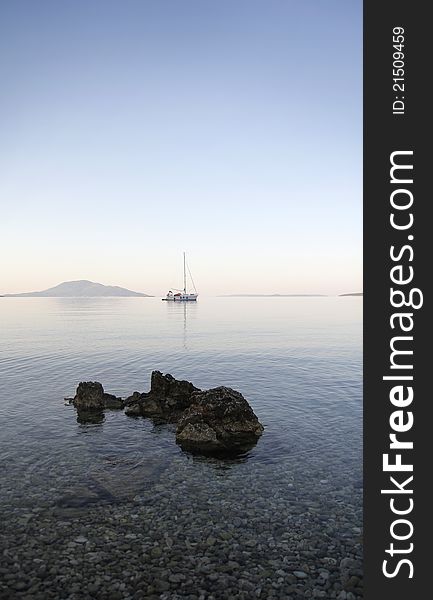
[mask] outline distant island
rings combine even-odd
[[[363,296],[363,292],[359,292],[361,293],[352,293],[340,294],[340,297],[355,296]]]
[[[323,294],[278,294],[233,294],[218,296],[221,297],[327,297]]]
[[[77,281],[70,281],[61,283],[54,287],[41,291],[11,294],[4,294],[3,297],[152,297],[143,293],[132,291],[128,289],[117,286],[109,286],[86,280],[79,280]]]

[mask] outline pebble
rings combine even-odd
[[[87,542],[89,540],[85,537],[83,536],[79,536],[75,538],[74,541],[75,542],[79,544],[83,544]]]
[[[70,454],[61,472],[52,464],[37,486],[31,478],[21,500],[16,494],[22,479],[2,480],[1,492],[5,508],[0,507],[3,534],[0,555],[0,597],[22,600],[78,600],[85,597],[101,600],[248,600],[295,600],[321,598],[332,600],[362,600],[362,550],[359,533],[362,522],[362,490],[350,483],[359,476],[349,462],[329,477],[329,454],[308,459],[316,462],[317,472],[305,471],[305,461],[274,462],[271,466],[253,462],[223,463],[173,454],[172,463],[153,481],[138,477],[121,485],[109,478],[111,471],[107,468],[104,486],[108,495],[95,501],[95,493],[81,482],[74,493],[70,462],[75,456]],[[81,479],[103,458],[93,451],[88,469],[78,468]],[[87,500],[66,505],[59,499],[78,496]],[[29,498],[42,509],[34,512],[28,505]],[[62,472],[67,473],[67,488],[62,489]],[[49,472],[56,481],[56,488],[48,482]],[[136,456],[134,464],[140,464],[141,456]],[[31,513],[24,526],[19,523]],[[132,493],[123,495],[130,484]],[[151,425],[140,421],[142,428]]]
[[[294,574],[296,578],[300,579],[304,579],[308,577],[307,573],[306,573],[303,571],[293,571],[293,575]]]

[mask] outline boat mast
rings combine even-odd
[[[184,294],[186,294],[186,265],[185,252],[183,252],[183,256],[184,278]]]

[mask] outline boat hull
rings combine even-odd
[[[198,294],[182,294],[178,296],[166,296],[168,297],[162,299],[163,301],[174,302],[191,302],[197,301]]]

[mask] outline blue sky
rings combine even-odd
[[[11,1],[2,2],[0,10],[0,68],[3,92],[0,108],[1,220],[2,269],[0,292],[40,289],[71,279],[89,279],[158,294],[181,281],[181,252],[186,249],[198,289],[203,295],[242,292],[335,293],[361,290],[362,278],[362,2],[354,0],[139,0]]]

